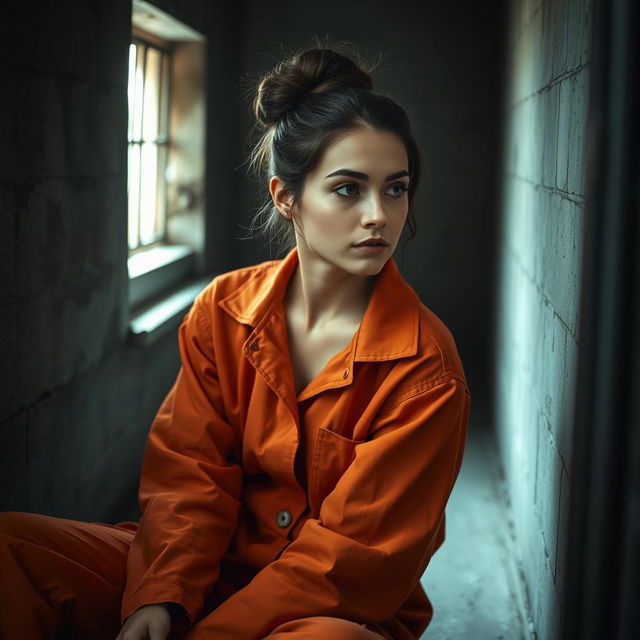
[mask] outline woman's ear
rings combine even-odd
[[[283,181],[275,174],[270,180],[269,185],[269,190],[274,203],[281,213],[290,212],[292,204],[292,196],[288,191]]]

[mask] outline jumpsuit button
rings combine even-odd
[[[343,377],[345,380],[348,377],[349,373],[349,368],[348,368],[344,370]]]
[[[260,348],[259,347],[258,343],[254,341],[255,342],[250,343],[249,347],[252,351],[256,351]]]
[[[283,527],[287,527],[291,522],[291,515],[290,511],[286,510],[282,510],[277,513],[276,520],[278,526]]]

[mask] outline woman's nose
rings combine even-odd
[[[373,195],[366,203],[364,206],[364,210],[362,214],[362,221],[365,225],[373,222],[379,224],[385,223],[387,216],[380,198]]]

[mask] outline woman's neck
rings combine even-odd
[[[308,332],[342,322],[359,323],[365,313],[377,276],[359,276],[348,273],[324,262],[312,261],[310,265],[302,258],[293,273],[287,289],[286,300],[287,307],[297,315],[299,323]]]

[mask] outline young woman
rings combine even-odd
[[[178,331],[182,368],[149,430],[139,487],[140,523],[89,523],[20,512],[1,514],[2,566],[0,628],[2,638],[28,640],[65,632],[67,637],[119,640],[186,638],[190,640],[367,640],[420,638],[434,612],[419,580],[433,554],[444,540],[445,507],[462,462],[471,399],[456,345],[448,329],[404,281],[392,256],[406,223],[414,231],[412,204],[419,177],[419,156],[405,112],[392,99],[373,93],[369,71],[333,49],[315,48],[290,57],[261,79],[254,104],[257,121],[266,129],[252,156],[253,167],[267,174],[269,195],[265,228],[289,241],[286,257],[220,274],[198,295]]]

